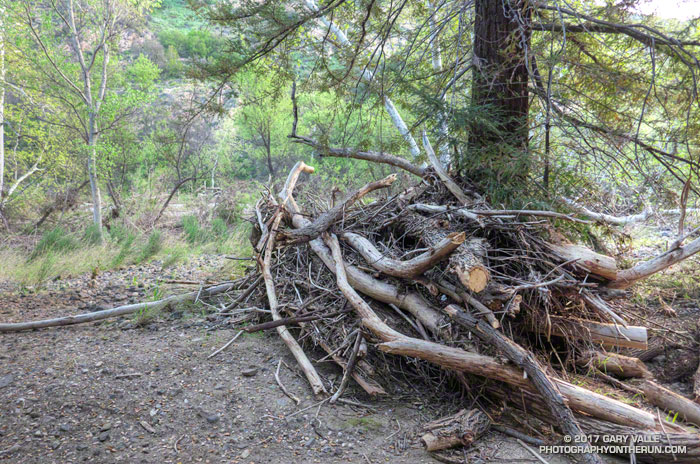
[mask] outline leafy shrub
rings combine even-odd
[[[159,252],[162,248],[162,236],[160,231],[154,230],[149,236],[146,242],[143,247],[141,252],[138,258],[138,262],[143,262],[149,259]]]
[[[46,254],[50,252],[54,252],[59,253],[73,250],[78,248],[78,242],[69,234],[60,227],[57,227],[44,234],[30,255],[29,259],[30,261],[38,257]]]

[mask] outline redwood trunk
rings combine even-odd
[[[488,128],[477,119],[471,130],[470,145],[481,161],[488,160],[486,165],[479,164],[496,174],[516,173],[518,178],[510,180],[517,182],[527,176],[528,107],[528,71],[526,65],[526,55],[530,40],[530,9],[526,0],[475,0],[474,54],[475,68],[472,89],[472,104],[478,112],[496,123]]]

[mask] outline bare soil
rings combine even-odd
[[[235,328],[213,326],[204,313],[175,311],[144,320],[132,317],[70,327],[0,335],[0,462],[15,463],[342,463],[437,463],[422,447],[418,432],[421,424],[453,411],[440,410],[440,402],[427,393],[373,401],[352,385],[344,397],[367,406],[319,404],[284,345],[274,333],[243,335],[226,351],[209,360],[207,356],[236,334]],[[102,273],[94,278],[88,275],[54,282],[38,292],[23,293],[13,283],[0,282],[0,319],[6,322],[67,315],[151,298],[154,289],[167,293],[182,292],[181,288],[164,288],[158,281],[168,278],[203,280],[208,272],[191,270],[216,267],[218,258],[202,257],[199,261],[165,275],[157,263]],[[464,453],[465,462],[540,462],[514,440],[494,431]],[[323,362],[317,364],[328,384],[338,384],[342,371],[331,363]],[[283,393],[273,377],[280,358],[286,363],[279,373],[287,389],[302,401],[298,406]],[[562,456],[545,456],[551,464],[570,462]],[[322,353],[312,353],[312,358],[321,359]],[[242,374],[254,368],[252,377]]]

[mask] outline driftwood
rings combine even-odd
[[[540,333],[547,335],[554,335],[564,337],[573,337],[584,340],[600,343],[607,347],[624,347],[642,349],[647,349],[648,345],[647,330],[645,327],[637,326],[631,326],[625,327],[618,324],[609,324],[574,318],[567,318],[551,315],[550,319],[552,323],[552,327],[537,327],[536,330]]]
[[[419,275],[436,265],[440,261],[448,256],[464,242],[465,238],[464,233],[457,233],[449,234],[425,252],[407,261],[398,260],[387,257],[376,248],[369,240],[355,233],[346,232],[341,234],[341,238],[353,247],[371,266],[388,275],[405,278],[411,278]]]
[[[683,420],[700,427],[700,405],[680,395],[661,386],[650,380],[647,380],[641,383],[639,387],[644,394],[647,401],[669,412],[669,415],[674,419],[676,414]]]
[[[652,376],[644,364],[640,359],[626,356],[614,353],[606,353],[590,350],[585,352],[577,358],[576,363],[581,366],[585,367],[590,366],[604,373],[620,378],[648,378]]]
[[[119,307],[88,313],[35,321],[12,323],[0,323],[0,333],[5,332],[15,332],[42,328],[64,326],[92,322],[135,313],[142,311],[155,311],[163,309],[169,306],[180,304],[193,301],[198,298],[211,296],[228,291],[235,285],[232,283],[226,283],[183,294],[171,296],[163,299],[154,301],[120,306]]]
[[[455,414],[426,424],[422,428],[425,433],[421,436],[421,440],[429,452],[442,450],[460,446],[468,447],[485,433],[491,425],[491,421],[485,413],[477,409],[467,410],[464,409]]]

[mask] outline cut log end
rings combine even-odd
[[[486,268],[482,266],[478,266],[467,269],[462,266],[456,266],[453,270],[458,277],[461,283],[468,289],[473,292],[478,293],[484,290],[489,282],[490,274]]]

